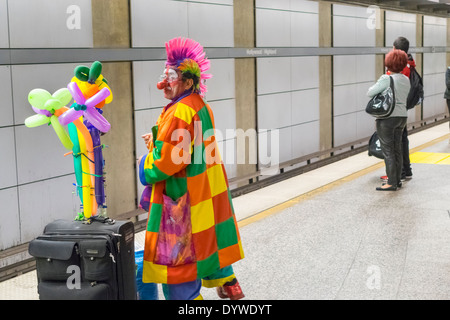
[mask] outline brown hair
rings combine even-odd
[[[401,72],[407,66],[408,60],[407,54],[403,51],[398,49],[394,49],[388,53],[385,58],[385,64],[389,71],[397,73]]]

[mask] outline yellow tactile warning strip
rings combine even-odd
[[[242,227],[270,216],[301,202],[329,190],[334,187],[353,180],[378,169],[384,167],[384,162],[381,162],[359,171],[335,181],[296,197],[292,199],[279,204],[273,207],[239,221],[237,226]],[[411,155],[422,153],[418,151],[426,148],[448,139],[450,138],[450,133],[443,136],[411,149],[410,150],[410,158],[412,163]],[[446,161],[450,163],[450,159],[446,157]],[[441,161],[445,160],[441,156]]]
[[[436,164],[445,165],[450,165],[450,153],[443,153],[421,152],[414,152],[416,153],[410,154],[410,159],[411,163]]]

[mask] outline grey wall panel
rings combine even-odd
[[[218,4],[229,5],[233,5],[233,0],[187,0],[187,2],[193,2],[209,4]]]
[[[356,111],[355,109],[357,104],[356,93],[356,84],[348,84],[346,85],[334,86],[334,97],[333,95],[334,102],[333,107],[334,105],[334,116],[338,116],[352,112]]]
[[[205,47],[234,47],[234,25],[233,6],[189,2],[188,5],[188,23],[189,37],[199,42]]]
[[[417,16],[413,14],[403,13],[391,11],[386,11],[386,24],[385,28],[386,32],[385,43],[386,47],[392,47],[393,43],[397,37],[402,36],[407,38],[410,43],[410,47],[416,47],[416,22]]]
[[[220,141],[232,138],[234,137],[233,133],[236,128],[236,108],[234,99],[228,99],[226,100],[212,101],[208,101],[209,104],[213,112],[216,130],[216,137],[217,141]]]
[[[16,158],[15,140],[13,127],[6,127],[4,128],[0,128],[0,185],[0,189],[15,186],[17,183]]]
[[[423,46],[446,46],[447,32],[447,20],[444,18],[435,17],[431,16],[424,16],[423,29]]]
[[[257,128],[262,130],[279,128],[291,126],[291,120],[292,108],[291,95],[290,91],[285,93],[282,93],[258,96],[257,98],[258,114],[258,119],[257,117],[258,124]]]
[[[13,112],[11,82],[11,77],[10,66],[0,66],[0,127],[13,125]]]
[[[257,58],[257,95],[265,94],[282,92],[291,91],[291,57],[277,57],[275,58]]]
[[[268,0],[255,0],[255,7],[258,8],[276,9],[281,10],[289,10],[290,8],[290,4],[291,0],[280,0],[276,1]]]
[[[0,48],[9,48],[9,34],[8,29],[9,31],[8,21],[7,4],[7,0],[0,0]]]
[[[357,133],[357,113],[350,113],[334,117],[334,145],[335,147],[354,141],[358,140]]]
[[[8,11],[10,35],[10,48],[47,48],[80,47],[93,47],[92,16],[91,0],[79,0],[74,2],[73,0],[8,0]]]
[[[0,189],[0,202],[2,206],[0,213],[0,251],[20,244],[21,242],[20,234],[19,215],[18,192],[16,187],[12,188]]]
[[[445,73],[447,69],[447,64],[446,53],[442,52],[423,53],[423,71],[424,91],[423,118],[429,118],[447,112],[446,100],[443,98],[446,86],[445,85]],[[423,31],[424,37],[423,41],[425,46],[446,46],[447,42],[447,19],[429,16],[424,16],[424,20]]]
[[[130,1],[131,9],[132,43],[132,47],[164,47],[164,43],[170,39],[179,36],[188,37],[187,2],[183,1],[161,0],[134,0]]]
[[[39,180],[51,178],[72,173],[74,172],[72,155],[64,157],[64,154],[70,150],[65,149],[56,135],[52,127],[47,125],[33,128],[29,128],[25,126],[15,126],[17,160],[18,182],[20,184],[28,183]]]
[[[367,93],[368,89],[376,82],[375,75],[375,55],[351,55],[347,56],[334,56],[333,61],[333,81],[334,85],[333,90],[334,146],[339,146],[350,142],[368,137],[373,133],[373,126],[374,122],[372,118],[364,112],[366,104],[369,100]]]
[[[291,94],[292,103],[291,118],[291,123],[294,125],[319,120],[319,89],[310,89],[308,90],[293,91]]]
[[[333,45],[336,47],[349,47],[353,46],[358,47],[375,47],[375,29],[371,29],[367,27],[367,20],[370,15],[367,11],[367,7],[351,6],[347,5],[333,4]]]
[[[64,219],[71,220],[75,218],[78,208],[79,201],[74,193],[75,188],[72,184],[75,180],[75,176],[68,176],[19,186],[21,238],[22,242],[30,241],[38,235],[43,232],[45,225],[57,219]]]
[[[293,158],[292,149],[292,127],[285,127],[285,128],[269,130],[264,129],[258,130],[258,169],[265,167],[271,162],[272,165],[277,165],[283,162],[289,161]],[[275,174],[278,172],[274,172],[271,174]]]
[[[295,3],[287,1],[261,1],[256,3],[255,16],[256,14],[256,43],[258,47],[270,46],[277,47],[313,47],[318,46],[318,38],[319,28],[317,8],[317,3],[306,1],[299,1]]]
[[[291,12],[291,30],[290,34],[291,38],[291,46],[296,47],[315,47],[319,45],[319,27],[318,14],[314,13],[295,12]]]
[[[256,45],[259,47],[289,47],[291,39],[290,34],[291,27],[290,16],[290,12],[286,11],[269,10],[256,8]]]
[[[314,88],[319,88],[319,56],[307,56],[305,57],[291,57],[291,65],[290,69],[291,77],[291,82],[290,86],[292,90],[298,90]]]
[[[151,108],[158,108],[167,105],[169,101],[165,99],[162,91],[158,90],[156,86],[159,80],[159,76],[163,73],[165,67],[164,65],[164,61],[133,61],[134,106],[136,110]]]
[[[365,112],[365,110],[361,110],[356,113],[356,134],[358,138],[370,137],[376,129],[376,125],[373,117],[372,117]]]
[[[214,100],[235,98],[235,74],[234,59],[211,59],[211,68],[206,72],[213,75],[212,79],[208,79],[206,83],[208,90],[205,96],[207,101],[212,101]]]
[[[31,90],[37,88],[41,88],[53,93],[58,89],[66,87],[73,77],[73,70],[79,64],[50,64],[46,65],[16,65],[12,66],[12,81],[14,112],[14,118],[15,124],[23,124],[26,118],[35,114],[31,106],[28,101],[28,95]]]
[[[233,10],[232,1],[184,1],[162,0],[133,0],[131,4],[132,47],[164,47],[165,42],[174,37],[189,37],[199,42],[205,47],[234,47],[234,37]]]
[[[318,151],[320,147],[319,142],[320,132],[320,128],[319,121],[310,122],[298,125],[292,126],[292,157],[295,158],[301,157]]]

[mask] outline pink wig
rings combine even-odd
[[[189,72],[199,77],[199,87],[194,89],[203,97],[207,90],[205,82],[206,79],[210,79],[213,75],[203,73],[208,70],[210,66],[210,61],[205,57],[206,53],[203,51],[203,47],[197,42],[191,39],[178,37],[171,40],[165,43],[167,56],[166,66],[175,66],[183,72]]]

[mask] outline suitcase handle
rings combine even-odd
[[[116,221],[108,217],[99,216],[95,215],[97,216],[92,216],[87,219],[87,220],[82,223],[86,224],[90,224],[94,221],[96,221],[102,223],[106,223],[111,225],[115,224]]]

